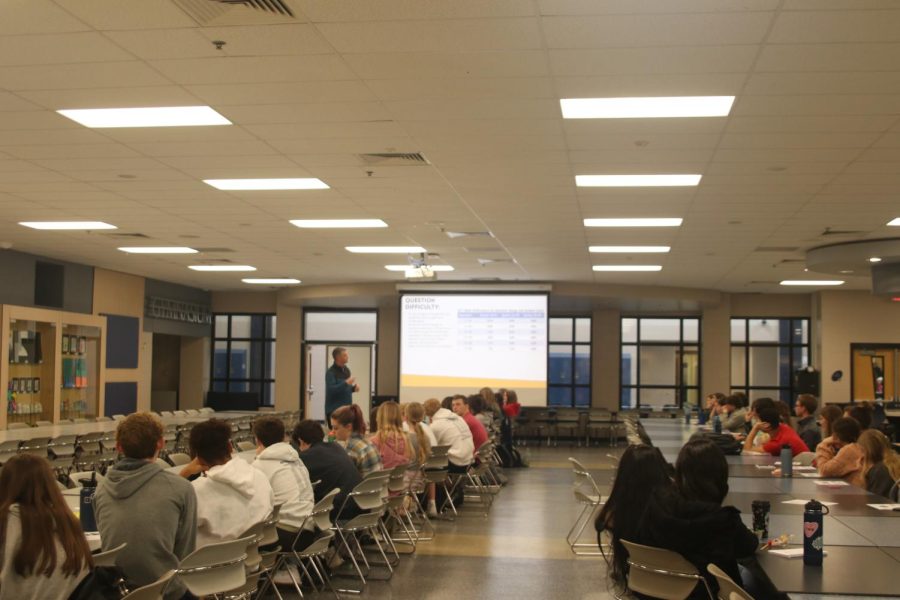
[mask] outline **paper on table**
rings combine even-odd
[[[821,478],[821,475],[817,472],[805,472],[804,473],[800,473],[798,474],[802,477],[811,478]]]
[[[803,556],[803,548],[801,547],[799,548],[792,548],[769,550],[769,553],[780,556],[786,558],[799,558]],[[827,551],[823,551],[823,556],[827,556]]]
[[[888,510],[886,511],[900,510],[900,504],[867,504],[871,507],[878,510]]]
[[[757,469],[768,470],[773,470],[776,468],[772,465],[755,465]]]
[[[792,465],[797,466],[801,465],[799,461],[794,461],[793,460]],[[781,461],[776,461],[775,460],[774,465],[779,466],[782,464]]]
[[[817,485],[827,487],[839,487],[848,486],[848,483],[842,480],[824,480],[820,481],[813,482]]]
[[[783,501],[782,504],[789,504],[804,505],[809,501],[802,499],[793,499],[791,500]],[[820,504],[827,506],[832,506],[837,504],[836,502],[820,501]]]
[[[817,471],[816,467],[810,466],[797,466],[793,469],[796,471],[811,472],[815,472]]]

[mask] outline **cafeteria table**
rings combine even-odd
[[[729,492],[724,504],[736,506],[741,512],[743,521],[750,527],[752,520],[751,505],[754,500],[768,500],[771,506],[769,530],[771,536],[790,534],[795,548],[801,541],[803,503],[813,498],[831,504],[823,520],[824,541],[827,554],[822,567],[805,566],[800,558],[788,559],[762,551],[755,554],[759,564],[777,588],[799,598],[817,598],[822,596],[861,597],[899,597],[900,591],[900,512],[879,510],[868,505],[890,503],[886,499],[851,485],[824,486],[817,482],[841,481],[802,476],[805,471],[795,471],[793,478],[777,477],[772,472],[778,459],[774,456],[755,454],[727,455],[729,466]],[[696,425],[668,419],[642,419],[642,423],[654,446],[659,447],[666,459],[674,462],[681,447],[698,429]]]

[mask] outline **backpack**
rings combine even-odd
[[[527,467],[518,451],[515,447],[508,447],[504,445],[498,445],[495,449],[501,460],[501,466],[504,468],[520,468]]]
[[[125,580],[123,571],[117,567],[95,567],[92,571],[87,574],[70,596],[68,600],[119,600],[125,595]]]
[[[702,436],[713,441],[722,450],[725,455],[740,455],[742,452],[743,444],[731,435],[727,434],[719,434],[708,432],[704,432]]]

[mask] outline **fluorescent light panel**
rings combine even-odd
[[[669,246],[589,246],[589,252],[594,253],[667,253],[671,250]]]
[[[383,253],[412,254],[417,254],[426,252],[425,248],[417,246],[349,246],[344,249],[352,253],[367,253],[376,254]]]
[[[384,269],[394,272],[400,272],[413,271],[421,268],[410,265],[386,265]],[[449,272],[454,271],[454,267],[447,265],[427,265],[426,267],[432,271],[437,272]]]
[[[786,286],[836,286],[844,284],[845,282],[841,280],[782,280],[779,285]]]
[[[208,272],[232,272],[253,271],[257,268],[247,265],[192,265],[188,268],[195,271]]]
[[[255,191],[266,190],[306,190],[329,189],[329,186],[317,178],[262,178],[258,179],[216,179],[202,180],[207,184],[220,190],[230,191],[241,190],[251,190]]]
[[[299,228],[309,228],[313,229],[322,228],[383,228],[388,226],[383,220],[377,219],[314,219],[312,220],[291,220],[290,223]]]
[[[649,118],[698,117],[720,117],[729,115],[735,96],[690,96],[688,97],[638,97],[616,98],[581,98],[560,100],[563,117],[567,119],[595,119]]]
[[[581,187],[672,187],[697,186],[702,178],[701,174],[629,174],[625,175],[576,175],[576,186]]]
[[[301,283],[300,280],[293,278],[245,278],[241,281],[248,284],[273,285],[296,285]]]
[[[116,226],[104,222],[96,221],[40,221],[38,222],[20,222],[19,225],[40,230],[90,230],[117,229]]]
[[[181,106],[177,107],[108,108],[104,109],[85,109],[57,110],[59,114],[90,128],[165,127],[231,125],[230,121],[208,106]]]
[[[584,220],[585,227],[677,227],[681,225],[684,220],[680,218],[589,218]]]
[[[121,247],[117,249],[125,253],[137,254],[194,254],[198,252],[197,250],[187,247]]]
[[[900,217],[893,219],[886,224],[889,226],[900,226]]]
[[[593,271],[598,272],[654,272],[662,270],[662,266],[658,265],[593,265]]]

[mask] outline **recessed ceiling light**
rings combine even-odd
[[[255,271],[257,268],[247,265],[192,265],[188,268],[195,271],[212,272],[228,272],[251,271]]]
[[[836,286],[844,284],[845,282],[841,280],[782,280],[779,285],[786,286]]]
[[[415,270],[419,268],[412,265],[386,265],[384,269],[394,272],[403,272]],[[428,265],[427,268],[434,272],[449,272],[454,271],[454,267],[447,265]]]
[[[900,217],[893,219],[886,224],[889,226],[900,226]]]
[[[197,250],[187,247],[121,247],[117,249],[125,253],[139,254],[193,254],[198,252]]]
[[[882,258],[878,257],[870,257],[868,260],[868,262],[873,263],[878,263],[882,261]]]
[[[598,272],[654,272],[662,270],[662,266],[658,265],[593,265],[593,271]]]
[[[839,273],[842,274],[852,274],[855,272],[852,270],[840,270]]]
[[[291,220],[290,223],[299,228],[383,228],[389,226],[383,220],[377,219],[315,219],[311,220]]]
[[[269,179],[214,179],[202,180],[207,184],[218,189],[227,191],[236,190],[306,190],[329,189],[329,186],[317,178],[271,178]]]
[[[683,218],[589,218],[584,220],[585,227],[678,227],[683,223]]]
[[[116,226],[104,222],[94,221],[41,221],[37,222],[19,222],[20,225],[34,229],[43,230],[90,230],[117,229]]]
[[[687,97],[637,97],[615,98],[580,98],[560,100],[563,118],[570,119],[581,119],[604,118],[608,119],[631,118],[711,117],[728,116],[733,103],[735,96],[689,96]]]
[[[697,186],[702,178],[701,174],[638,174],[634,175],[576,175],[576,186],[581,187],[664,187]]]
[[[179,107],[154,107],[57,110],[58,113],[87,127],[94,128],[154,127],[206,126],[223,125],[231,125],[230,121],[208,106],[183,106]]]
[[[352,253],[388,253],[411,254],[417,254],[426,252],[425,248],[417,246],[349,246],[345,249]]]
[[[671,250],[669,246],[589,246],[589,252],[594,253],[667,253]]]
[[[248,284],[273,285],[296,285],[301,283],[300,280],[293,278],[245,278],[241,281]]]

